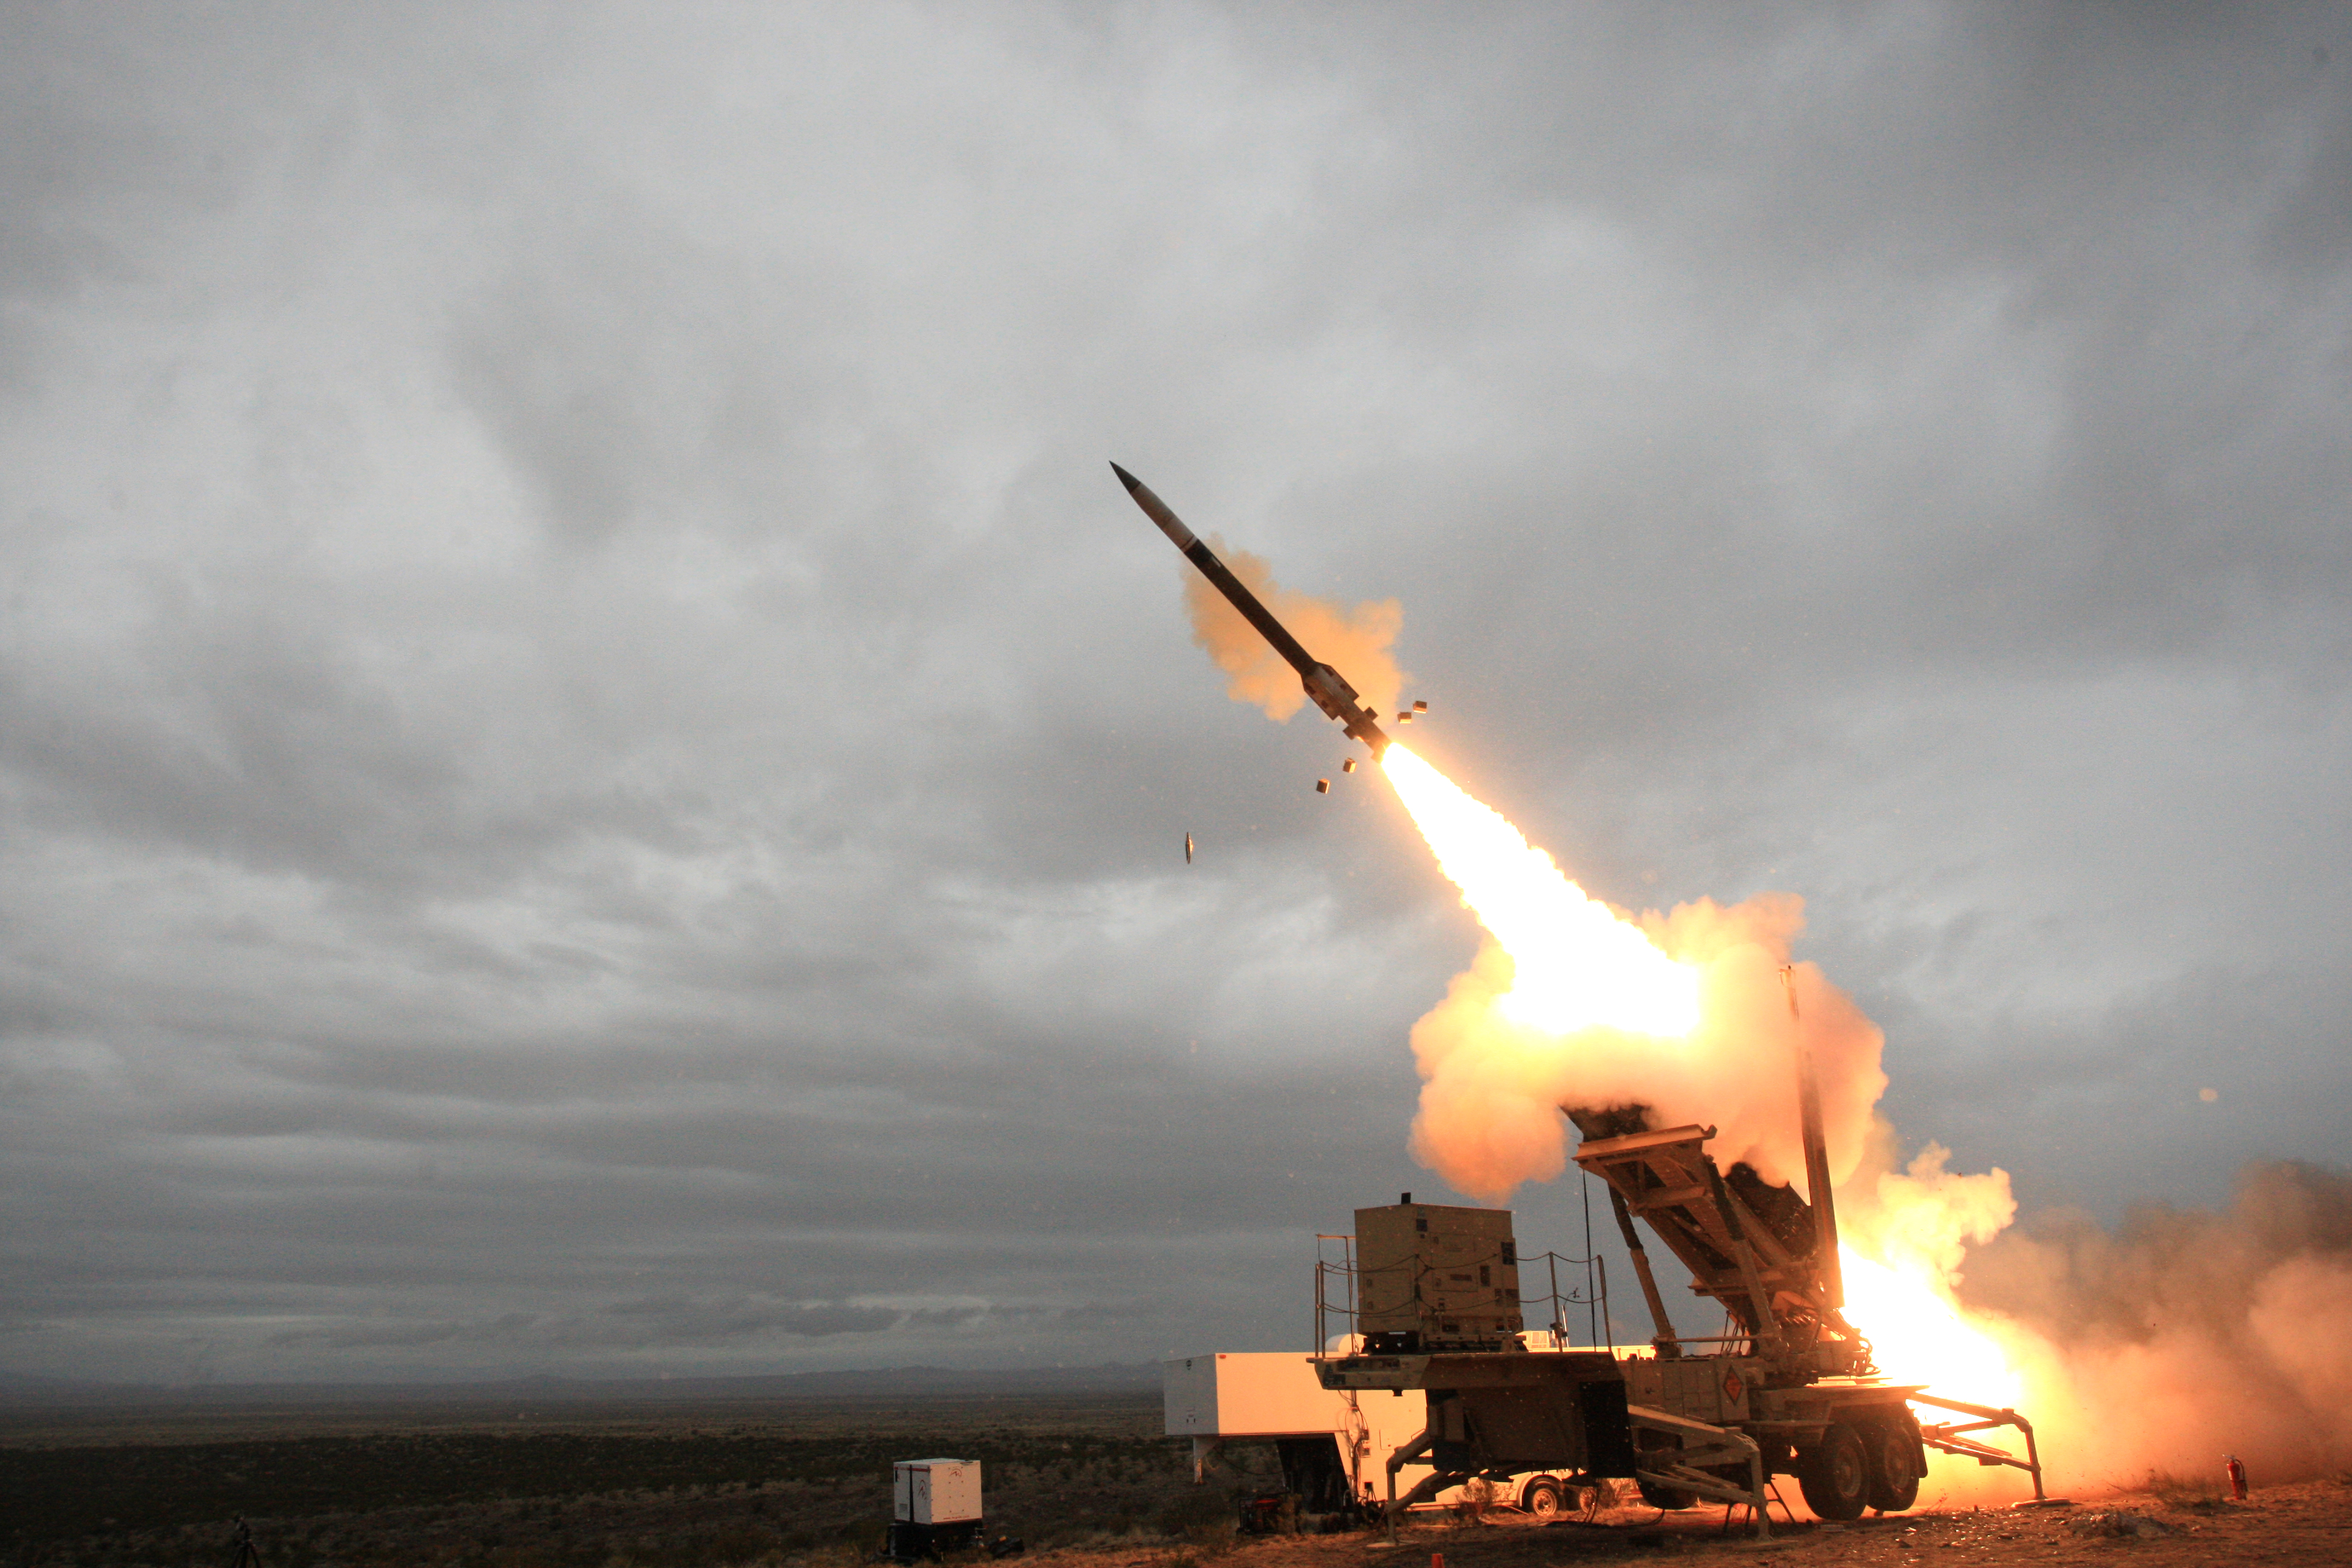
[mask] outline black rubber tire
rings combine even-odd
[[[1876,1424],[1863,1435],[1869,1461],[1868,1506],[1882,1512],[1901,1512],[1912,1507],[1917,1499],[1924,1450],[1915,1424],[1898,1413]]]
[[[1658,1488],[1644,1479],[1637,1482],[1641,1497],[1648,1505],[1664,1511],[1678,1511],[1695,1507],[1698,1500],[1696,1494],[1677,1489]]]
[[[1830,1424],[1818,1446],[1801,1458],[1799,1478],[1802,1495],[1810,1509],[1824,1521],[1849,1521],[1860,1518],[1867,1503],[1873,1466],[1862,1435],[1851,1425],[1842,1421]]]
[[[1539,1522],[1549,1523],[1565,1516],[1568,1506],[1564,1489],[1557,1480],[1547,1476],[1531,1480],[1526,1485],[1521,1497],[1521,1508]]]

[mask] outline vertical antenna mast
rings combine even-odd
[[[1798,1078],[1801,1135],[1809,1193],[1816,1231],[1815,1268],[1827,1307],[1841,1310],[1843,1304],[1842,1268],[1818,1081],[1811,1054],[1803,1035],[1793,983],[1793,965],[1783,964],[1780,972],[1793,1027],[1792,1035]]]
[[[1597,1255],[1592,1243],[1590,1173],[1580,1170],[1583,1218],[1583,1241],[1586,1248],[1587,1296],[1590,1343],[1599,1344],[1604,1342],[1599,1338],[1598,1297],[1595,1288],[1593,1262]]]

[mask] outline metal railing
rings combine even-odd
[[[1542,1326],[1553,1335],[1555,1346],[1564,1348],[1572,1341],[1569,1321],[1571,1308],[1582,1308],[1588,1320],[1585,1344],[1601,1346],[1613,1344],[1613,1320],[1610,1311],[1605,1259],[1597,1254],[1582,1258],[1549,1251],[1539,1255],[1516,1257],[1523,1318],[1530,1306],[1543,1305],[1547,1310]],[[1314,1270],[1314,1352],[1325,1354],[1337,1334],[1345,1334],[1352,1347],[1360,1333],[1360,1282],[1368,1271],[1360,1268],[1354,1255],[1352,1235],[1318,1235],[1318,1253]],[[1543,1295],[1528,1296],[1525,1286],[1530,1268],[1543,1263],[1548,1289]],[[1420,1279],[1428,1272],[1417,1262],[1405,1266],[1416,1268],[1412,1296],[1421,1300]],[[1562,1290],[1562,1265],[1569,1266],[1568,1289]],[[1339,1257],[1330,1257],[1328,1244],[1339,1243]],[[1580,1289],[1574,1270],[1583,1270]]]

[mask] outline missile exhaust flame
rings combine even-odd
[[[1464,900],[1512,958],[1513,982],[1498,1005],[1510,1019],[1559,1036],[1597,1026],[1651,1036],[1684,1037],[1699,1023],[1699,969],[1662,952],[1639,928],[1629,924],[1568,879],[1549,853],[1533,846],[1500,815],[1479,803],[1409,750],[1392,742],[1383,756],[1381,768]]]

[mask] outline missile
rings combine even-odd
[[[1132,498],[1151,521],[1298,673],[1307,694],[1328,717],[1342,724],[1345,733],[1367,745],[1377,762],[1390,742],[1372,711],[1360,703],[1357,691],[1331,667],[1315,659],[1251,592],[1149,487],[1114,462],[1110,465]]]

